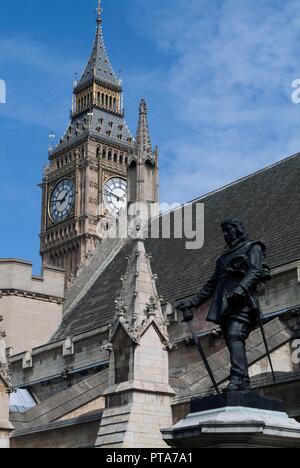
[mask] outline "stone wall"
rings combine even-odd
[[[0,448],[9,448],[9,436],[13,428],[9,421],[9,396],[7,393],[7,388],[0,376]]]
[[[99,364],[108,365],[108,352],[101,350],[101,345],[107,338],[107,330],[103,329],[83,336],[74,337],[72,341],[73,346],[70,353],[64,353],[64,349],[65,341],[63,340],[34,349],[32,353],[32,365],[24,370],[24,353],[14,356],[10,359],[10,363],[13,374],[13,385],[16,387],[25,387],[30,388],[38,400],[42,402],[54,395],[76,384],[90,375],[99,372]],[[68,369],[69,374],[65,373]]]
[[[7,347],[11,349],[11,354],[16,354],[25,350],[29,350],[47,342],[56,330],[61,322],[62,314],[62,306],[64,295],[64,272],[60,270],[49,268],[45,268],[42,277],[32,276],[32,264],[24,261],[0,259],[0,314],[4,318],[3,327],[6,331],[6,339]]]

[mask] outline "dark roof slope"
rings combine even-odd
[[[170,302],[193,295],[204,282],[208,279],[214,268],[216,257],[222,253],[224,243],[220,229],[220,224],[224,218],[234,216],[243,220],[251,238],[263,241],[267,247],[267,261],[272,268],[298,260],[300,255],[300,153],[226,187],[195,200],[193,204],[200,202],[205,204],[205,238],[204,247],[199,250],[185,250],[185,239],[151,239],[146,241],[146,250],[153,255],[152,269],[158,276],[158,289],[164,300]],[[130,251],[130,242],[119,253],[108,267],[74,309],[64,317],[62,325],[54,337],[56,339],[84,332],[105,325],[114,318],[114,299],[118,296],[121,286],[120,278],[126,269],[126,257]]]
[[[97,27],[96,35],[91,54],[82,76],[78,83],[76,87],[75,92],[77,92],[86,86],[94,80],[98,80],[105,85],[110,85],[116,87],[117,89],[121,89],[121,85],[119,80],[116,76],[111,65],[106,49],[104,42],[103,33],[101,23]]]

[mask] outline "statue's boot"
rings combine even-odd
[[[241,391],[241,385],[240,385],[236,383],[230,383],[224,390],[223,389],[224,393],[236,392]]]
[[[241,379],[235,379],[237,378],[232,379],[227,387],[224,391],[225,392],[232,392],[247,391],[251,391],[251,388],[249,376],[245,378]]]

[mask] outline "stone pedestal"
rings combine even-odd
[[[282,402],[261,397],[255,393],[239,392],[230,394],[214,395],[201,399],[193,399],[191,405],[191,411],[187,418],[172,427],[162,430],[163,437],[168,446],[179,448],[300,448],[300,425],[297,421],[290,419],[284,411]]]

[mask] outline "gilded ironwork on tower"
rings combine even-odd
[[[103,37],[101,0],[98,0],[96,34],[91,54],[80,79],[74,83],[72,108],[69,125],[66,132],[55,148],[49,150],[49,166],[45,169],[42,185],[41,255],[44,265],[59,267],[66,270],[68,281],[73,281],[79,266],[86,262],[100,241],[98,230],[99,220],[108,214],[118,217],[118,212],[126,203],[128,159],[134,144],[134,140],[124,118],[123,93],[122,82],[114,72],[108,56]]]

